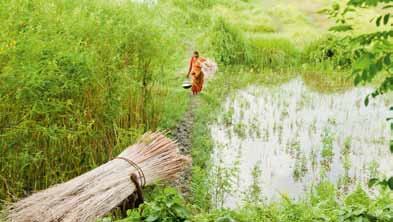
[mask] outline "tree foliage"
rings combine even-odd
[[[383,80],[371,94],[367,95],[364,101],[366,107],[369,103],[370,96],[375,97],[386,93],[393,90],[393,15],[392,11],[393,5],[393,0],[350,0],[343,6],[337,3],[330,8],[323,11],[330,15],[330,17],[335,19],[336,25],[329,30],[336,32],[346,32],[345,38],[352,49],[352,55],[354,59],[354,63],[352,66],[352,73],[354,76],[354,85],[364,84],[372,82],[378,78]],[[354,30],[352,22],[356,12],[360,10],[367,10],[378,9],[378,14],[369,21],[375,25],[375,31],[368,33],[359,33],[353,32]],[[370,185],[379,184],[393,189],[393,177],[386,180],[382,180],[374,179],[370,180]],[[390,142],[390,150],[393,154],[393,139]],[[393,126],[392,118],[388,118],[392,130]]]
[[[391,9],[393,5],[391,0],[351,0],[343,7],[338,4],[334,4],[331,9],[324,10],[335,20],[337,25],[333,27],[329,30],[337,32],[349,32],[350,33],[343,38],[349,39],[348,44],[350,44],[355,62],[352,67],[353,76],[355,76],[354,81],[355,85],[357,85],[371,82],[378,76],[383,76],[383,81],[371,95],[373,97],[383,94],[393,89],[393,44],[392,40],[393,34],[393,23]],[[361,33],[357,34],[350,31],[354,30],[352,22],[354,13],[361,8],[364,9],[376,8],[378,6],[382,7],[380,14],[374,17],[370,22],[375,23],[376,31],[369,33]]]

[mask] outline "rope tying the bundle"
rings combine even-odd
[[[124,157],[116,157],[113,159],[121,159],[127,162],[136,169],[138,173],[141,186],[144,187],[146,184],[146,179],[143,171],[136,163],[129,159]]]

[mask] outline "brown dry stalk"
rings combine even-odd
[[[135,191],[135,187],[128,177],[132,172],[137,174],[137,170],[124,160],[118,159],[114,159],[95,169],[81,175],[67,182],[55,185],[45,190],[36,193],[15,203],[9,204],[5,211],[6,221],[17,222],[56,222],[60,221],[69,222],[85,222],[94,221],[108,213]],[[178,154],[176,142],[168,138],[161,132],[146,133],[139,142],[125,149],[119,156],[127,158],[133,161],[143,170],[147,184],[151,184],[162,180],[166,180],[174,178],[178,172],[182,171],[186,165],[190,162],[189,158]]]

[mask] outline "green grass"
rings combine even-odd
[[[48,1],[36,0],[27,2],[14,0],[0,3],[1,21],[0,85],[0,127],[0,199],[12,200],[13,197],[21,197],[34,190],[40,190],[58,182],[65,181],[101,164],[114,156],[127,146],[132,143],[145,131],[173,127],[187,107],[187,97],[179,86],[182,80],[175,75],[179,65],[178,61],[186,54],[186,42],[181,39],[175,24],[163,23],[162,17],[169,16],[173,13],[164,6],[153,9],[142,4],[128,3],[115,4],[102,1]],[[188,28],[184,27],[181,32],[188,32]],[[156,10],[163,12],[156,16]]]

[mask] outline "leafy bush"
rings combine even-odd
[[[332,69],[339,70],[350,69],[353,63],[353,59],[351,55],[351,49],[347,45],[345,41],[340,38],[332,36],[326,36],[319,39],[307,45],[303,51],[303,58],[304,62],[314,65],[330,66],[334,68]]]
[[[193,221],[203,222],[230,221],[246,222],[253,221],[272,221],[276,222],[283,221],[288,221],[301,222],[308,221],[312,222],[319,221],[357,221],[372,222],[370,221],[387,222],[393,220],[393,213],[392,209],[393,193],[390,191],[385,191],[373,198],[366,193],[360,186],[354,191],[341,200],[337,198],[337,191],[332,183],[323,182],[316,187],[314,191],[309,197],[302,200],[292,200],[283,194],[281,201],[272,203],[262,203],[254,204],[250,203],[236,210],[231,210],[221,209],[213,211],[209,213],[202,213],[193,217]]]
[[[181,222],[188,221],[191,215],[189,210],[186,206],[184,201],[174,188],[165,188],[159,193],[155,195],[153,200],[145,203],[141,205],[138,209],[129,210],[127,213],[128,217],[124,219],[117,221],[132,222]],[[111,218],[104,218],[103,221],[112,221]]]

